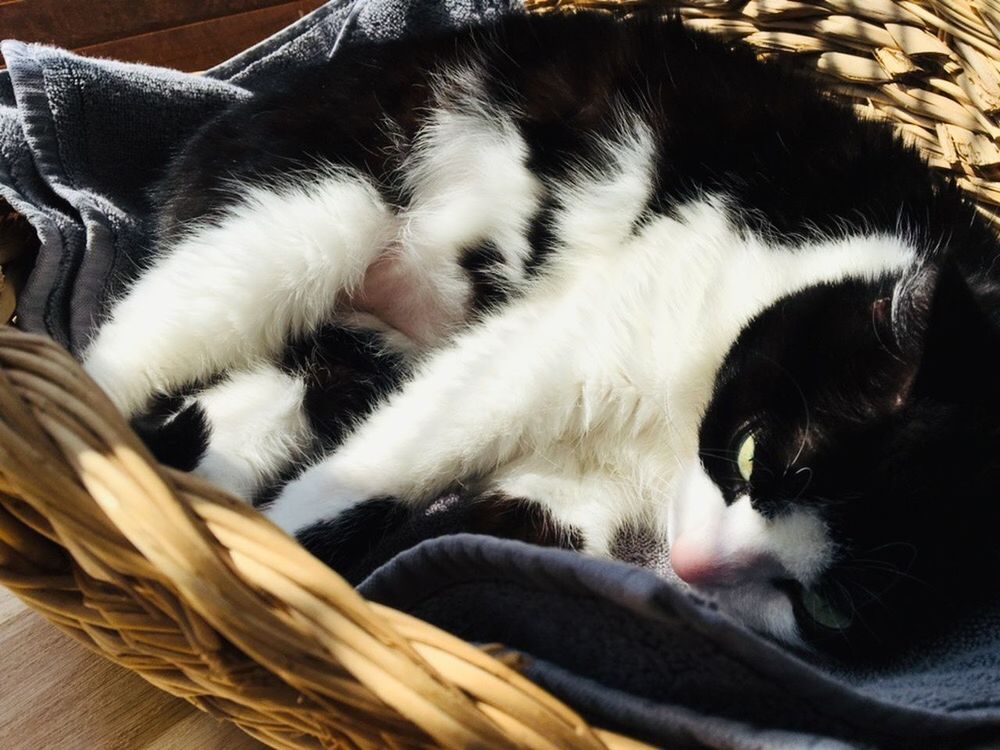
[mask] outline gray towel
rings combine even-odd
[[[435,516],[433,530],[414,524],[380,547],[387,561],[359,585],[368,597],[415,614],[475,642],[502,641],[530,656],[529,675],[600,725],[671,747],[753,748],[932,747],[1000,747],[1000,605],[964,618],[948,636],[919,647],[893,664],[864,671],[802,658],[755,635],[648,570],[471,534],[438,537],[396,554],[422,538],[462,528],[460,518],[450,527],[448,514]],[[361,0],[353,5],[335,0],[281,33],[202,76],[83,58],[52,48],[8,42],[3,47],[10,73],[0,76],[0,193],[33,223],[41,239],[40,257],[18,308],[22,327],[45,332],[78,353],[85,343],[107,298],[133,276],[148,253],[148,188],[186,136],[232,100],[250,95],[256,82],[283,69],[334,54],[336,45],[414,33],[519,10],[514,0]]]
[[[101,312],[101,303],[131,279],[149,252],[147,220],[150,214],[147,192],[172,154],[193,131],[229,103],[252,92],[256,82],[294,66],[333,55],[337,45],[356,39],[381,39],[466,23],[511,10],[515,0],[361,0],[353,4],[334,0],[268,40],[200,76],[151,67],[82,58],[52,47],[5,42],[2,50],[10,70],[0,77],[0,193],[35,226],[42,243],[37,265],[19,303],[18,316],[25,329],[44,330],[77,354],[86,343]]]

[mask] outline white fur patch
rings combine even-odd
[[[769,521],[751,506],[749,497],[744,496],[727,506],[719,489],[696,460],[691,464],[678,483],[678,490],[670,505],[669,540],[672,547],[681,537],[690,544],[693,540],[706,556],[722,561],[748,559],[760,555],[772,556],[780,563],[786,574],[807,585],[830,563],[833,551],[833,544],[822,521],[806,510],[793,510]],[[734,570],[733,583],[739,583],[740,570]]]
[[[452,324],[464,323],[469,289],[467,276],[458,263],[463,252],[488,239],[503,257],[508,282],[515,285],[523,279],[524,265],[532,250],[526,237],[529,224],[537,209],[543,191],[539,180],[527,167],[528,148],[508,113],[493,110],[481,96],[481,73],[472,66],[441,72],[438,97],[451,99],[448,107],[435,110],[419,134],[413,154],[400,170],[411,201],[403,212],[399,248],[399,260],[421,295],[431,295],[440,309],[450,311]]]
[[[293,535],[321,521],[335,518],[363,501],[376,497],[379,493],[373,492],[374,485],[353,486],[342,478],[344,471],[336,471],[335,456],[312,467],[288,483],[280,494],[264,511],[270,520],[288,533]]]
[[[198,395],[197,402],[204,412],[211,427],[208,449],[194,472],[249,502],[265,481],[273,480],[279,472],[301,458],[311,439],[311,434],[303,408],[304,382],[272,366],[261,365],[250,371],[233,373],[220,383]]]
[[[196,379],[228,368],[247,366],[276,351],[289,335],[306,332],[329,318],[339,294],[360,284],[368,266],[391,241],[396,225],[394,217],[365,178],[336,171],[324,177],[269,189],[255,187],[217,222],[192,228],[184,239],[161,254],[118,304],[85,355],[84,367],[127,416],[139,412],[155,392],[167,392]]]
[[[598,150],[603,156],[596,166],[586,170],[581,168],[557,192],[561,208],[556,215],[556,233],[560,243],[568,249],[574,258],[589,250],[604,253],[626,241],[650,198],[653,187],[653,169],[657,146],[647,126],[640,118],[624,116],[616,137],[600,141]]]

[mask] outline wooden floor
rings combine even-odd
[[[192,71],[202,70],[230,57],[285,27],[321,5],[325,0],[0,0],[0,37],[62,46],[84,55],[119,59]]]
[[[0,749],[11,750],[259,750],[264,747],[229,723],[219,722],[185,702],[160,691],[131,672],[98,657],[43,620],[4,589],[0,588]]]

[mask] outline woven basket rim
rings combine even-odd
[[[442,630],[403,613],[364,600],[347,582],[311,555],[256,510],[194,476],[158,466],[112,404],[70,356],[49,339],[5,327],[0,330],[0,536],[0,582],[77,639],[108,654],[97,634],[134,628],[144,635],[177,627],[196,652],[139,667],[132,653],[120,660],[171,693],[195,668],[177,668],[183,657],[222,660],[235,648],[254,664],[282,679],[267,688],[273,702],[289,689],[333,714],[344,727],[358,722],[343,714],[359,711],[419,746],[635,748],[644,746],[612,733],[595,731],[572,710],[501,661]],[[139,585],[161,604],[136,621],[149,602],[126,607],[120,592],[126,585]],[[260,733],[258,723],[233,711],[227,716],[273,745],[276,739]],[[336,726],[318,728],[336,737]],[[109,595],[118,607],[102,606]],[[348,681],[362,688],[346,691]]]

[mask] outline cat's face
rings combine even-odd
[[[849,281],[810,288],[776,303],[749,324],[727,355],[699,433],[699,459],[688,466],[669,522],[674,572],[748,624],[782,638],[852,653],[875,652],[905,640],[976,590],[1000,579],[993,541],[1000,502],[1000,359],[997,335],[959,274],[945,265],[875,282]]]

